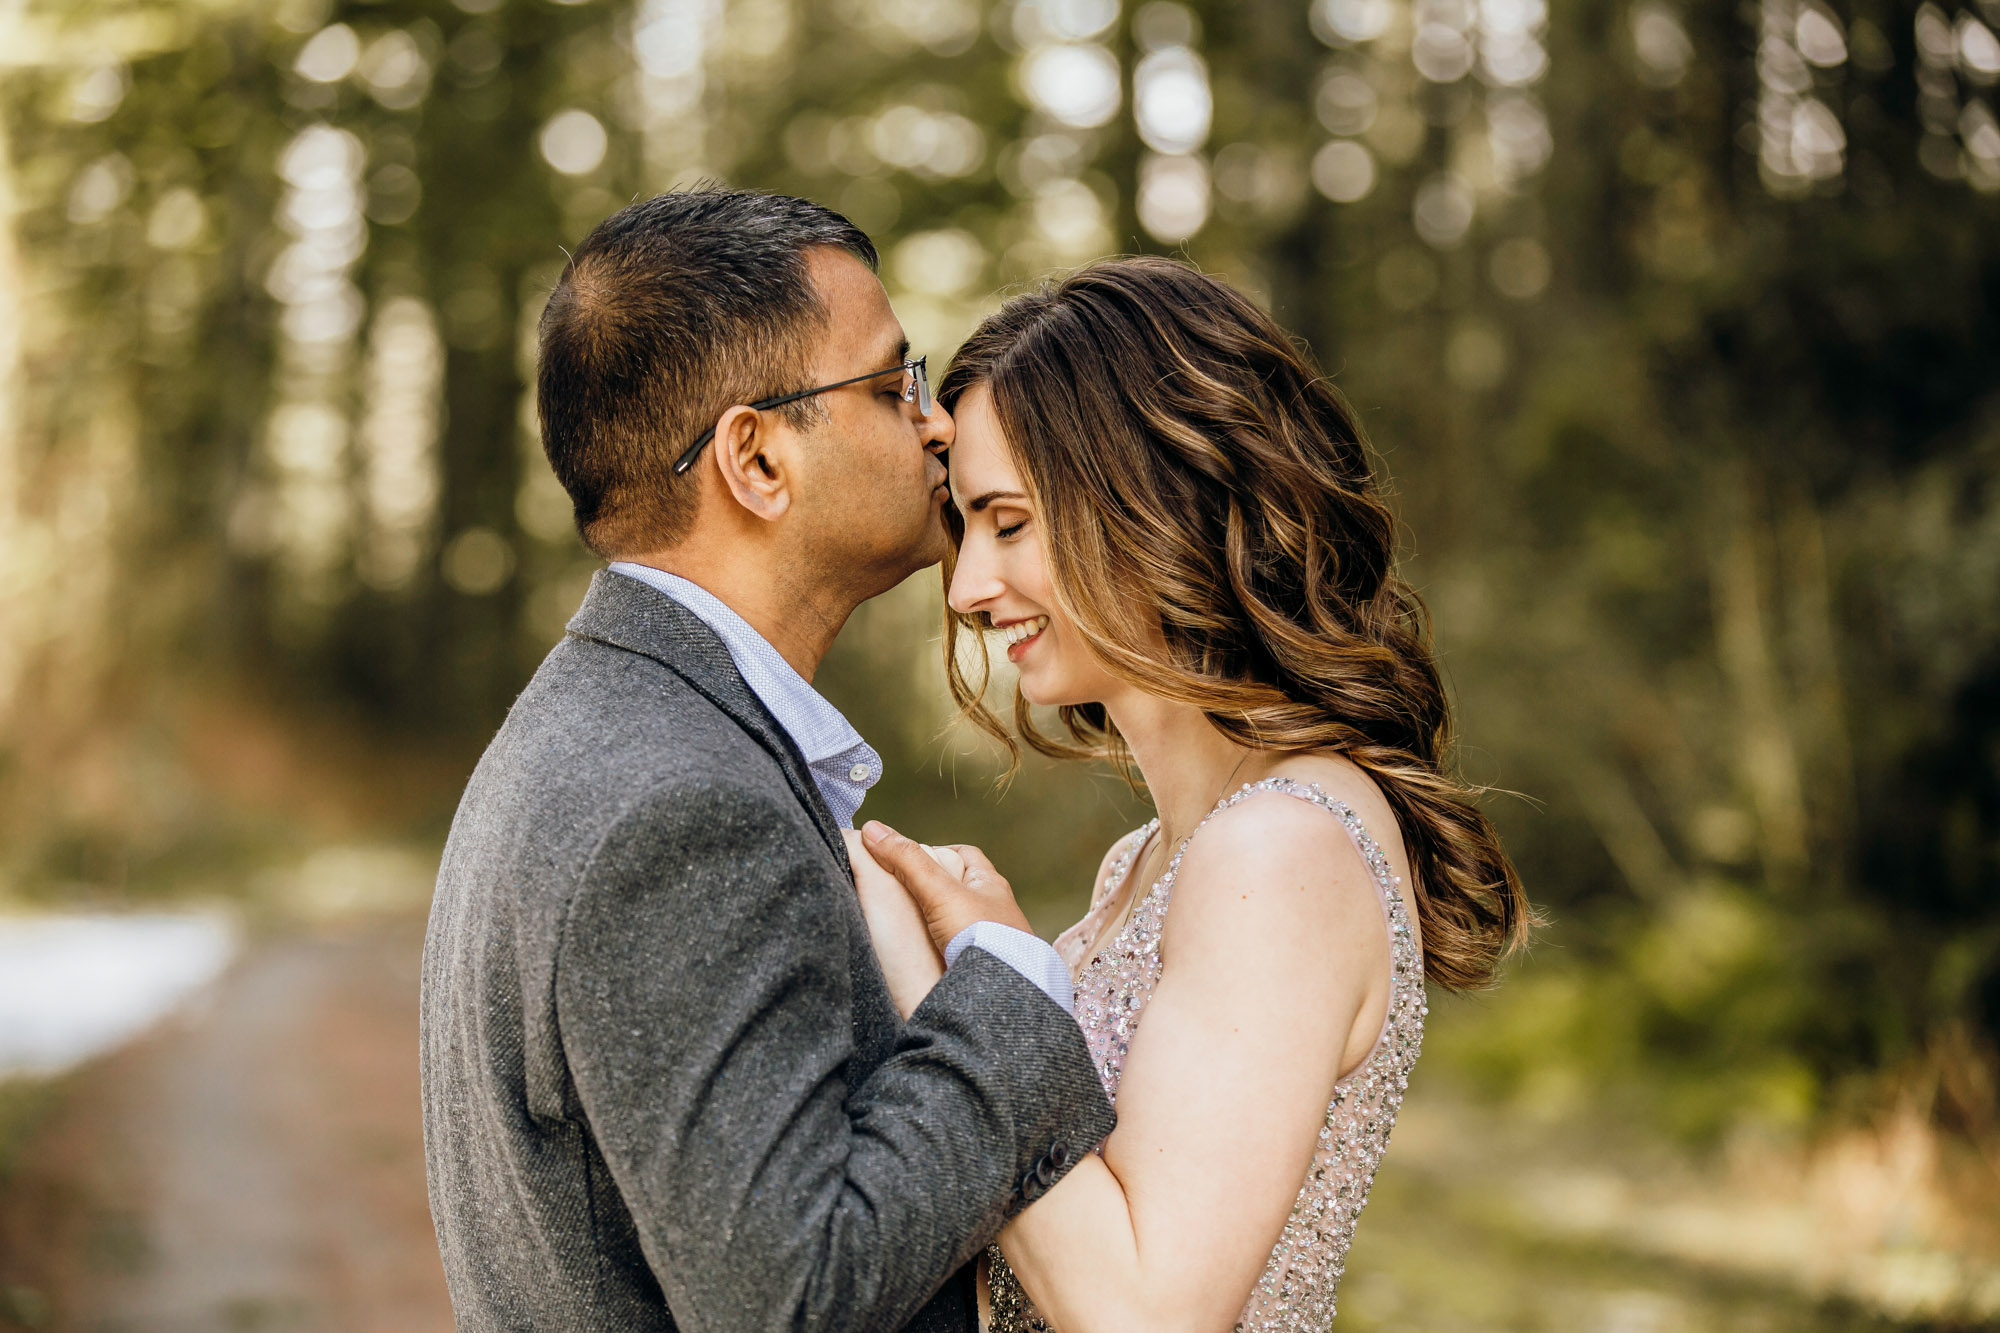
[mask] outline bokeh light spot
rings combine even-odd
[[[2000,77],[2000,42],[1991,29],[1970,14],[1961,14],[1956,31],[1959,65],[1969,80],[1981,84],[1990,84]]]
[[[99,65],[82,76],[71,88],[70,117],[81,123],[96,123],[108,119],[122,103],[129,87],[129,76],[123,64]]]
[[[1370,82],[1358,72],[1337,66],[1327,73],[1320,83],[1315,101],[1315,108],[1319,121],[1329,133],[1345,136],[1357,135],[1367,130],[1375,121],[1378,110],[1378,95]]]
[[[1377,171],[1373,157],[1363,145],[1351,141],[1335,140],[1324,145],[1314,156],[1311,166],[1311,178],[1316,189],[1329,200],[1344,204],[1357,202],[1372,192],[1377,179]]]
[[[1018,40],[1029,46],[1049,41],[1068,42],[1088,40],[1100,36],[1117,20],[1119,9],[1118,0],[1021,0],[1014,7],[1013,28]]]
[[[897,282],[906,290],[939,296],[958,295],[973,286],[985,268],[986,251],[969,232],[957,227],[915,233],[897,244],[891,256],[891,270]]]
[[[1134,114],[1140,138],[1155,151],[1169,155],[1191,153],[1205,144],[1211,125],[1213,103],[1205,66],[1199,57],[1186,48],[1175,46],[1155,51],[1141,59],[1134,73]]]
[[[515,558],[513,549],[499,533],[488,527],[470,527],[456,535],[444,549],[440,564],[440,571],[446,583],[454,590],[468,596],[488,596],[506,585],[514,570]]]
[[[1445,367],[1447,376],[1459,387],[1474,391],[1484,391],[1497,387],[1505,378],[1508,360],[1506,345],[1497,330],[1484,321],[1469,320],[1459,324],[1452,332],[1445,347]]]
[[[187,248],[200,240],[206,229],[206,212],[200,196],[193,190],[184,186],[174,188],[162,195],[152,210],[147,224],[147,240],[150,245],[163,250],[177,250]]]
[[[1312,30],[1322,41],[1331,46],[1344,46],[1372,41],[1384,33],[1397,12],[1390,0],[1315,0],[1309,15]]]
[[[336,23],[320,30],[301,47],[294,61],[293,71],[301,77],[317,83],[334,83],[346,78],[355,70],[361,56],[361,46],[354,29],[343,23]]]
[[[1106,124],[1116,115],[1122,100],[1120,66],[1107,49],[1094,45],[1052,45],[1032,50],[1021,64],[1021,83],[1030,103],[1059,122],[1081,128],[1092,128]]]
[[[122,154],[113,153],[97,159],[78,173],[69,193],[66,215],[72,223],[87,224],[99,221],[110,215],[129,197],[134,181],[134,173],[130,161]]]
[[[412,169],[399,163],[392,163],[377,170],[369,177],[366,213],[372,221],[385,225],[401,225],[414,215],[421,201],[422,193],[421,180]]]
[[[1036,228],[1064,255],[1080,257],[1101,250],[1106,242],[1105,209],[1097,194],[1079,179],[1059,179],[1047,182],[1038,190],[1032,209]]]
[[[1674,9],[1660,0],[1645,0],[1631,10],[1630,27],[1634,52],[1638,59],[1641,79],[1650,86],[1662,88],[1674,87],[1683,79],[1694,57],[1693,44]]]
[[[1473,48],[1465,34],[1441,23],[1425,23],[1418,31],[1412,45],[1411,58],[1418,72],[1429,81],[1442,84],[1456,82],[1471,71],[1473,64]]]
[[[1183,241],[1202,229],[1208,217],[1210,201],[1210,176],[1206,165],[1198,156],[1149,156],[1141,162],[1137,203],[1138,218],[1147,231],[1159,240],[1170,243]]]
[[[1489,278],[1498,292],[1514,300],[1530,300],[1540,295],[1546,288],[1551,276],[1551,259],[1545,247],[1532,237],[1514,237],[1503,241],[1495,247],[1489,263]]]
[[[1437,249],[1452,249],[1463,242],[1475,215],[1474,195],[1464,180],[1452,174],[1439,174],[1428,179],[1417,188],[1412,207],[1413,226],[1422,240]]]
[[[1133,40],[1140,50],[1149,52],[1177,46],[1188,47],[1194,44],[1199,34],[1199,22],[1187,6],[1170,0],[1151,0],[1134,14],[1132,22]]]
[[[371,95],[387,110],[407,110],[419,104],[428,93],[431,74],[430,65],[413,35],[401,29],[392,29],[370,42],[361,55],[357,68]]]
[[[1795,26],[1794,42],[1801,56],[1810,64],[1824,68],[1832,68],[1844,64],[1848,56],[1846,41],[1838,20],[1829,10],[1817,5],[1809,5],[1801,10]]]
[[[576,176],[585,175],[596,169],[604,160],[608,147],[608,136],[601,122],[589,112],[574,108],[558,112],[543,126],[538,139],[538,146],[545,161],[559,173]]]

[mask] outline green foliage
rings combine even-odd
[[[629,198],[707,176],[825,199],[870,228],[912,340],[938,363],[999,291],[1107,251],[1176,251],[1247,286],[1310,342],[1362,412],[1395,482],[1462,714],[1467,771],[1500,789],[1493,806],[1556,929],[1499,996],[1450,1009],[1439,1046],[1532,1101],[1672,1078],[1671,1122],[1702,1133],[1742,1113],[1793,1124],[1862,1081],[1925,1058],[1940,1031],[2000,1031],[2000,209],[1976,147],[1992,88],[1972,56],[1941,56],[1937,24],[2000,22],[1987,0],[1952,10],[1868,0],[1835,11],[1841,59],[1800,64],[1807,4],[1662,3],[1487,7],[1547,48],[1546,72],[1431,80],[1413,67],[1407,5],[1372,39],[1366,4],[979,4],[969,1],[288,0],[282,5],[46,2],[19,21],[26,57],[2,89],[21,327],[1,554],[13,574],[4,803],[17,868],[44,838],[162,859],[234,825],[200,775],[127,763],[149,725],[187,697],[240,690],[445,755],[477,745],[562,625],[590,568],[531,433],[532,323],[569,242]],[[858,614],[822,681],[891,762],[869,813],[990,846],[1047,927],[1073,915],[1101,847],[1143,812],[1119,779],[1033,767],[1000,804],[987,802],[991,755],[941,742],[934,585],[928,575]],[[1192,152],[1170,152],[1130,114],[1144,60],[1193,52],[1214,114]],[[1063,123],[1034,64],[1050,46],[1100,51],[1123,72],[1119,108],[1095,125]],[[1163,223],[1173,178],[1196,161],[1206,216],[1188,233]],[[1829,152],[1802,98],[1835,117],[1844,146]]]

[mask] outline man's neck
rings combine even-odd
[[[856,603],[835,589],[816,588],[781,574],[788,562],[774,556],[752,559],[704,559],[682,547],[654,553],[621,555],[619,559],[670,573],[690,581],[726,605],[768,641],[793,669],[809,684]]]

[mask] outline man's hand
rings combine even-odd
[[[954,844],[949,849],[963,861],[963,876],[956,875],[918,843],[903,836],[879,821],[869,821],[862,830],[865,844],[875,860],[894,875],[919,908],[934,945],[941,953],[964,928],[980,921],[992,921],[1032,933],[1030,925],[1016,903],[1010,886],[978,848]]]

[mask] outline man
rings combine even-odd
[[[708,189],[664,195],[610,217],[576,251],[542,317],[539,398],[545,447],[588,546],[611,562],[499,731],[467,786],[443,859],[425,954],[422,1053],[430,1200],[459,1327],[466,1330],[970,1329],[974,1320],[968,1262],[999,1227],[1109,1131],[1113,1118],[1073,1018],[1062,964],[1010,909],[967,907],[945,976],[905,1023],[892,1006],[853,892],[843,834],[881,762],[808,682],[852,608],[942,557],[943,451],[952,436],[873,271],[874,247],[844,219],[804,200]]]

